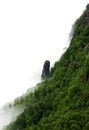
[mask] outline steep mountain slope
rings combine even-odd
[[[51,77],[45,80],[41,83],[36,86],[36,88],[33,93],[29,93],[25,96],[18,99],[15,103],[15,105],[18,104],[23,104],[25,108],[23,113],[19,115],[15,121],[5,128],[5,130],[89,130],[89,5],[87,5],[87,7],[82,16],[75,22],[73,30],[73,37],[71,41],[71,43],[69,47],[65,53],[58,62],[56,62],[54,66],[51,70]]]

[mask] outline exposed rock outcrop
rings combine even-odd
[[[50,61],[48,60],[46,60],[43,67],[41,78],[43,80],[49,77],[50,75]]]
[[[85,11],[83,13],[79,19],[80,19],[80,25],[79,26],[84,28],[85,27],[88,25],[89,25],[89,4],[88,4]]]
[[[82,22],[80,26],[82,27],[86,27],[89,23],[89,12],[85,12]]]
[[[83,13],[80,17],[81,18],[78,18],[73,26],[74,26],[73,31],[73,35],[77,35],[82,31],[80,30],[88,26],[89,24],[89,4],[88,4],[85,11]]]

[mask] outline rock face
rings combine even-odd
[[[85,27],[89,25],[89,4],[88,4],[85,11],[83,13],[80,18],[80,25],[79,26],[84,28]]]
[[[43,67],[41,78],[43,80],[49,77],[50,75],[50,61],[48,60],[46,60]]]
[[[86,13],[84,14],[82,22],[80,26],[82,27],[86,27],[89,23],[89,10],[88,12],[84,12]]]
[[[77,35],[81,32],[81,29],[83,29],[89,25],[89,4],[88,4],[85,11],[83,13],[80,17],[80,18],[76,20],[74,27],[74,34],[78,34]]]

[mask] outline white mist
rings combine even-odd
[[[20,109],[17,107],[12,107],[14,106],[10,107],[8,105],[0,109],[0,130],[1,130],[12,121],[14,121],[19,114],[23,112],[24,108],[22,106],[22,110],[20,107]]]

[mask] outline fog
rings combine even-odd
[[[10,106],[12,107],[10,107],[7,105],[5,106],[4,107],[0,109],[0,130],[1,130],[12,121],[14,121],[19,114],[23,112],[24,108],[22,107],[21,109],[21,106],[19,110],[19,107]]]
[[[88,2],[88,0],[66,0],[68,1],[62,0],[63,1],[55,0],[57,1],[51,0],[44,0],[46,1],[38,0],[31,0],[33,1],[28,0],[24,1],[25,0],[14,0],[16,1],[8,0],[2,0],[4,1],[0,1],[0,107],[1,107],[6,103],[12,101],[17,97],[23,94],[27,91],[27,89],[32,87],[41,80],[41,74],[43,66],[44,61],[46,60],[50,60],[51,64],[52,67],[57,59],[58,60],[64,51],[66,47],[68,47],[69,43],[69,39],[68,39],[70,31],[74,22],[82,13],[86,6]],[[5,111],[0,110],[0,120],[1,124],[4,124],[10,117],[8,112],[6,115]]]

